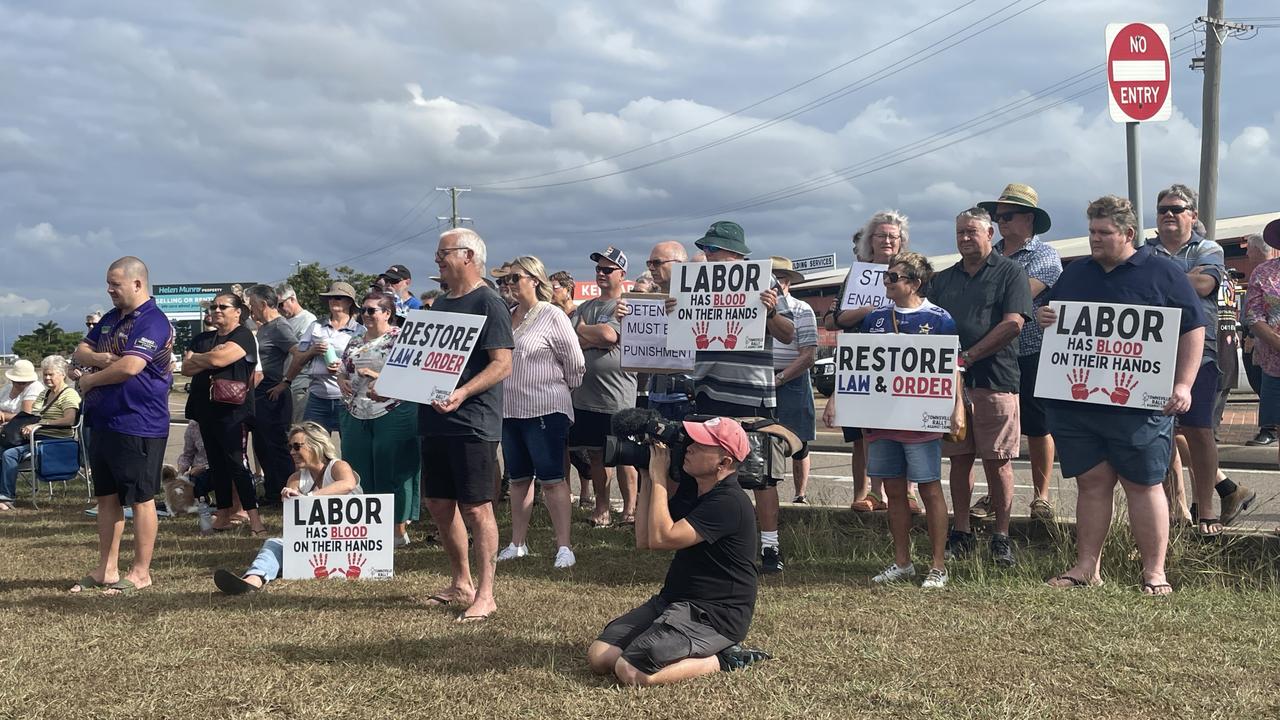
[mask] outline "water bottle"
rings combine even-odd
[[[213,520],[212,516],[213,512],[206,500],[201,499],[198,504],[198,519],[200,532],[203,534],[211,533],[213,528]]]
[[[338,361],[338,356],[336,351],[332,344],[329,344],[326,348],[324,355],[325,357],[326,365],[332,365]]]

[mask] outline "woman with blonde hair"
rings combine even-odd
[[[307,421],[290,428],[288,446],[297,471],[291,475],[286,486],[281,492],[281,500],[305,496],[361,495],[360,478],[347,462],[336,459],[337,453],[327,429],[312,421]],[[243,575],[237,575],[225,569],[216,570],[213,577],[216,586],[225,594],[236,595],[257,591],[280,575],[283,562],[283,538],[273,538],[265,541],[253,563]]]
[[[515,560],[529,554],[526,538],[532,509],[534,479],[541,485],[558,547],[554,562],[556,568],[569,568],[577,561],[570,546],[571,501],[565,465],[568,429],[573,420],[572,390],[580,385],[585,371],[585,360],[575,332],[567,316],[552,304],[552,287],[541,260],[525,255],[512,260],[499,280],[517,304],[512,312],[514,345],[511,376],[503,383],[504,405],[502,448],[505,465],[511,480],[512,542],[498,553],[497,561]]]

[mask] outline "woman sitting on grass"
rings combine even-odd
[[[297,470],[289,479],[281,494],[283,500],[304,496],[327,496],[360,494],[359,478],[347,462],[335,459],[337,454],[327,430],[315,422],[308,421],[290,428],[288,447]],[[213,577],[216,586],[223,592],[230,595],[238,595],[256,591],[280,575],[283,562],[283,538],[272,538],[265,542],[249,569],[241,577],[225,569],[216,570]]]
[[[944,588],[948,578],[943,562],[948,526],[947,505],[940,486],[942,433],[914,431],[867,429],[868,449],[867,473],[871,478],[882,479],[888,498],[889,525],[894,544],[895,562],[872,579],[876,584],[908,580],[916,575],[912,562],[910,538],[911,510],[907,502],[909,482],[917,484],[925,506],[933,560],[922,587],[928,589]],[[955,322],[947,311],[929,302],[920,293],[934,272],[925,256],[905,251],[892,258],[883,280],[891,306],[874,311],[863,320],[861,330],[865,333],[887,333],[953,335],[957,333]],[[958,401],[950,419],[954,427],[961,407]]]

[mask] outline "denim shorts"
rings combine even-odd
[[[340,431],[340,417],[346,410],[344,400],[323,398],[309,393],[303,415],[303,420],[315,422],[319,424],[331,433]]]
[[[1176,424],[1181,427],[1204,428],[1212,428],[1215,402],[1217,397],[1219,379],[1221,372],[1216,362],[1205,363],[1200,367],[1191,389],[1191,405],[1187,412],[1178,416]]]
[[[1105,461],[1124,479],[1139,485],[1154,486],[1163,482],[1170,461],[1173,431],[1173,418],[1156,412],[1135,412],[1119,411],[1105,406],[1052,400],[1047,409],[1048,426],[1055,440],[1062,477],[1076,477]]]
[[[539,483],[545,485],[561,482],[566,477],[565,457],[569,420],[564,413],[553,413],[543,416],[531,418],[508,418],[503,420],[502,449],[506,471],[513,482],[521,482],[536,478]]]
[[[878,478],[897,478],[906,477],[910,482],[925,483],[941,480],[941,438],[917,443],[906,443],[890,439],[878,439],[871,442],[868,447],[867,470],[868,476]]]

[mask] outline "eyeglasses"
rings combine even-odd
[[[1182,214],[1183,212],[1193,209],[1188,206],[1172,205],[1163,205],[1157,207],[1157,215],[1171,214],[1176,216]]]
[[[529,276],[517,273],[511,273],[502,277],[497,280],[498,284],[503,285],[516,285],[521,279]]]
[[[371,307],[367,306],[361,308],[363,315],[372,315],[383,309],[376,306]]]
[[[875,240],[887,240],[898,241],[902,238],[899,236],[892,236],[882,232],[872,233],[871,238]]]
[[[655,269],[665,264],[678,261],[675,259],[669,259],[665,260],[649,260],[644,263],[648,268]]]
[[[992,216],[997,222],[1010,222],[1014,217],[1025,214],[1031,214],[1031,211],[1008,211],[1003,213],[999,213]]]
[[[915,276],[911,274],[900,274],[896,272],[886,272],[883,277],[883,283],[887,285],[890,284],[895,284],[904,280],[916,280]]]
[[[306,445],[306,443],[298,442],[290,442],[289,447],[294,451],[301,451]]]
[[[211,313],[214,309],[225,311],[236,308],[236,306],[231,304],[222,304],[218,303],[216,304],[212,304],[209,306],[209,310]]]
[[[616,271],[621,271],[621,268],[617,267],[612,267],[596,266],[594,271],[598,274],[609,275]]]
[[[469,248],[461,247],[452,247],[448,248],[442,248],[437,250],[435,254],[435,258],[436,262],[444,260],[448,253],[461,250],[469,250]]]

